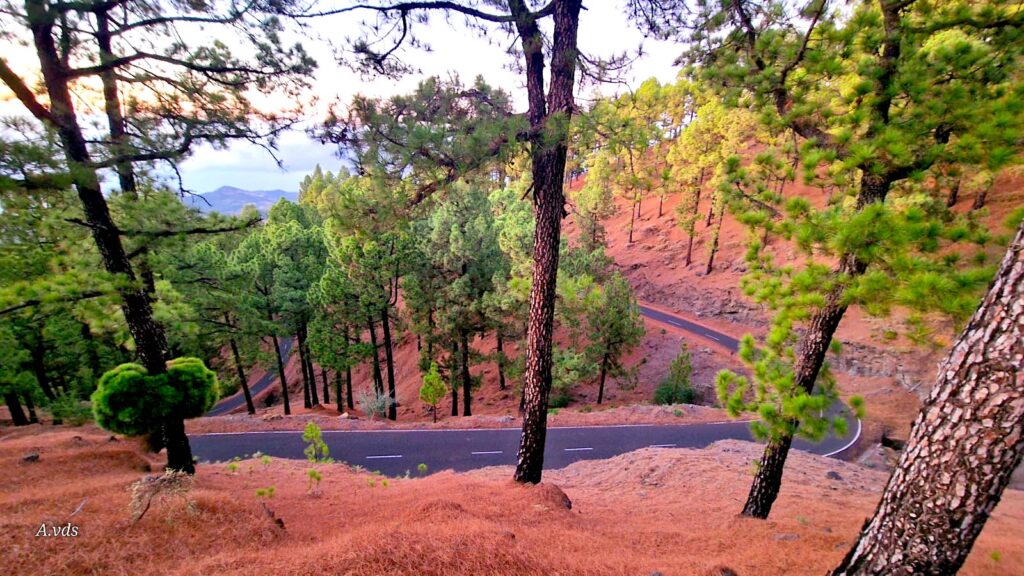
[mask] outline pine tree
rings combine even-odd
[[[818,381],[833,336],[854,295],[890,276],[878,265],[881,255],[900,261],[899,247],[877,248],[893,236],[891,228],[877,227],[889,210],[891,190],[912,184],[938,163],[1005,164],[1017,155],[1021,100],[1016,78],[1006,72],[1019,67],[1019,23],[1009,2],[931,4],[882,0],[858,3],[848,15],[820,0],[798,11],[777,2],[745,1],[701,6],[687,59],[730,103],[746,104],[758,111],[771,129],[791,131],[805,139],[799,150],[806,181],[824,178],[838,192],[820,220],[806,201],[787,207],[789,213],[807,215],[800,246],[829,244],[837,264],[832,270],[818,263],[808,267],[794,288],[820,287],[815,296],[805,298],[803,312],[783,314],[771,346],[779,346],[790,359],[795,397],[808,396]],[[785,430],[768,444],[743,513],[766,518],[777,493],[792,434]],[[955,296],[942,305],[962,310],[979,276],[968,273],[953,283]],[[936,228],[913,223],[922,213],[908,210],[895,218],[906,219],[907,230],[924,232],[926,237],[906,242],[903,247],[928,249],[927,234]],[[673,33],[678,22],[667,2],[651,18],[660,33]],[[940,276],[931,270],[918,278],[917,292],[928,292],[938,286]],[[794,321],[807,324],[796,345],[785,344]],[[899,291],[887,287],[872,294],[894,294]]]
[[[858,540],[831,575],[846,575],[907,573],[935,575],[957,573],[1024,456],[1024,389],[1020,385],[1024,367],[1024,225],[1020,225],[986,296],[942,363],[936,383],[914,422],[911,434],[872,518],[864,526]]]
[[[604,398],[605,382],[607,376],[620,377],[627,373],[621,358],[642,342],[645,331],[638,304],[626,279],[616,273],[604,284],[594,305],[587,311],[587,321],[590,345],[586,349],[588,358],[599,367],[599,388],[597,403],[601,404]]]

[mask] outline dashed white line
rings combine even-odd
[[[373,456],[367,456],[366,459],[396,459],[404,457],[401,455],[375,455]]]
[[[563,450],[568,451],[591,451],[594,449],[591,447],[580,447],[578,448],[566,448]]]
[[[470,453],[472,454],[470,455],[488,455],[501,454],[504,452],[502,451],[475,451]]]
[[[675,444],[655,444],[653,445],[649,445],[650,448],[670,448],[678,446]]]
[[[709,334],[705,334],[706,337],[711,339],[717,342],[720,342],[719,338]]]

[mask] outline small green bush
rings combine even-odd
[[[654,403],[660,405],[683,404],[691,404],[695,402],[697,395],[691,384],[692,370],[691,358],[685,342],[679,353],[670,365],[669,373],[656,389],[654,396]]]
[[[556,390],[554,396],[553,394],[549,400],[549,408],[558,409],[565,408],[569,406],[573,399],[568,390]]]
[[[92,420],[93,416],[92,409],[88,402],[83,402],[73,394],[61,392],[50,404],[50,411],[55,421],[60,421],[66,425],[75,426],[80,426]]]

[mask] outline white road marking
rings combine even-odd
[[[366,459],[396,459],[404,457],[401,455],[375,455],[373,456],[367,456]]]
[[[654,445],[649,445],[650,448],[668,448],[675,447],[678,445],[674,444],[656,444]]]
[[[706,337],[711,339],[717,342],[720,342],[719,338],[709,334],[705,334]]]
[[[862,431],[862,423],[860,419],[857,419],[857,431],[852,440],[842,447],[838,449],[823,455],[825,457],[830,457],[835,456],[841,453],[854,445],[859,439],[861,435]]]
[[[470,455],[488,455],[501,454],[504,452],[500,451],[475,451],[470,453],[472,454]]]
[[[566,451],[591,451],[594,449],[591,447],[581,447],[579,448],[569,448],[563,449]]]

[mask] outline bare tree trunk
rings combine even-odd
[[[395,375],[392,340],[390,329],[390,320],[388,312],[388,306],[381,307],[381,317],[388,384],[388,393],[390,400],[388,411],[388,418],[393,421],[397,420],[397,401]]]
[[[713,270],[714,259],[719,247],[720,235],[723,219],[724,221],[724,204],[718,214],[718,220],[715,232],[713,234],[712,245],[710,249],[709,256],[706,267],[705,274],[710,274]]]
[[[497,341],[497,345],[496,349],[498,358],[497,364],[499,380],[499,390],[506,390],[506,383],[504,367],[506,360],[503,349],[503,337],[500,329],[496,331]]]
[[[372,355],[372,367],[374,383],[374,388],[376,396],[383,396],[384,392],[384,388],[379,359],[379,354],[375,326],[372,317],[368,317],[368,324],[371,341]]]
[[[946,204],[947,208],[952,208],[957,202],[961,184],[961,179],[962,178],[958,177],[953,184],[950,189]]]
[[[461,336],[461,352],[462,356],[461,363],[461,373],[463,392],[463,416],[471,416],[472,379],[470,373],[470,347],[469,343],[468,332],[463,332]]]
[[[30,424],[27,418],[16,393],[12,391],[4,393],[4,399],[12,418],[12,422],[14,426],[24,426]]]
[[[232,337],[229,342],[232,352],[237,374],[245,398],[248,414],[255,415],[255,408],[242,362],[236,340]]]
[[[330,403],[329,392],[329,381],[326,368],[321,367],[322,386],[323,404],[326,405]]]
[[[544,39],[537,23],[522,0],[510,0],[509,4],[518,21],[514,22],[521,39],[525,61],[529,105],[527,114],[530,126],[539,132],[530,141],[534,190],[535,235],[525,357],[523,429],[514,478],[519,482],[539,483],[542,478],[548,401],[551,385],[552,343],[561,222],[565,214],[565,201],[561,178],[565,168],[568,134],[566,130],[574,108],[575,65],[578,57],[577,38],[581,0],[563,0],[553,4],[554,20],[549,92],[546,98],[544,91]]]
[[[296,335],[299,354],[299,360],[303,385],[303,405],[307,409],[312,407],[310,391],[309,375],[307,365],[305,353],[305,344],[304,337],[300,329]]]
[[[284,408],[284,415],[291,415],[289,395],[284,362],[281,355],[280,345],[277,335],[273,333],[272,342],[274,347],[275,357],[277,361],[278,372],[281,385]]]
[[[45,396],[52,402],[56,397],[49,379],[45,364],[45,347],[42,340],[43,338],[41,332],[38,336],[39,340],[30,346],[30,353],[32,361],[32,367],[34,375]]]
[[[978,210],[984,207],[986,202],[987,195],[991,187],[990,185],[979,190],[976,196],[972,205],[971,211]]]
[[[452,393],[452,401],[451,416],[458,416],[458,388],[455,384],[456,382],[456,378],[455,374],[458,367],[458,353],[457,344],[453,341],[451,346],[451,350],[449,360],[450,365],[449,374],[449,381],[451,385]]]
[[[28,412],[29,419],[29,423],[35,424],[39,423],[38,417],[35,408],[35,406],[30,393],[28,392],[23,392],[22,396],[25,402],[26,408]]]
[[[909,439],[871,520],[865,524],[859,539],[832,574],[837,575],[913,574],[932,575],[955,574],[961,567],[1024,454],[1024,246],[1024,229],[1021,225],[986,296],[940,368],[937,381],[915,421]]]
[[[349,409],[354,409],[354,402],[352,386],[352,372],[351,361],[346,361],[346,376],[345,380],[346,390],[346,404]],[[345,338],[346,342],[349,342],[349,329],[347,325],[345,328]],[[358,334],[352,342],[358,345],[359,341]]]
[[[607,368],[609,357],[609,353],[606,351],[602,359],[600,368],[599,385],[599,392],[597,402],[600,405],[603,401],[605,383],[607,372]]]
[[[628,243],[633,243],[633,236],[635,224],[634,224],[636,217],[637,210],[636,207],[636,203],[635,201],[631,211],[631,218],[629,228]]]

